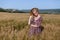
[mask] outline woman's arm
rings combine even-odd
[[[36,27],[38,26],[35,24],[36,25],[32,24],[31,25],[31,26]]]
[[[32,24],[31,23],[31,20],[32,16],[30,16],[28,21],[28,25]]]

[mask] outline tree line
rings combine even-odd
[[[25,13],[25,12],[20,10],[14,9],[6,9],[0,8],[0,12],[4,12],[15,13]]]

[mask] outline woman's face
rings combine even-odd
[[[33,9],[32,11],[35,16],[38,16],[38,13],[36,9]]]

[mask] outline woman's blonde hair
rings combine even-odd
[[[35,9],[39,14],[39,12],[38,8],[33,8],[32,8],[30,12],[30,17],[31,15],[34,16],[33,11]]]

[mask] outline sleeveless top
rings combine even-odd
[[[31,25],[35,25],[37,27],[41,26],[42,18],[39,14],[38,16],[34,18],[35,17],[31,16],[29,18],[28,25],[33,26]]]

